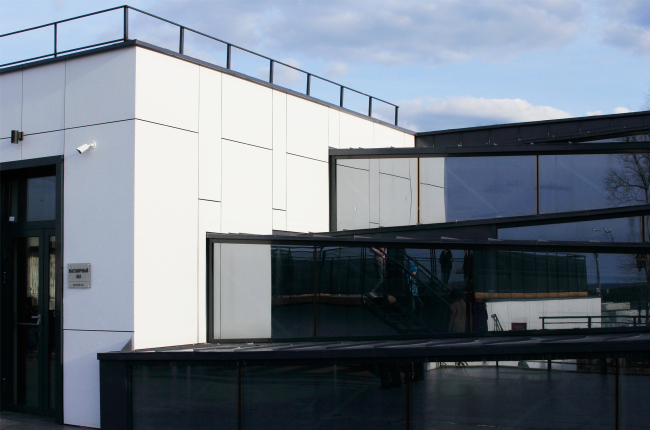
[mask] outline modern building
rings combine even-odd
[[[237,72],[237,53],[251,52],[181,26],[177,51],[129,38],[129,19],[144,12],[126,6],[97,13],[119,15],[121,38],[58,51],[55,34],[67,21],[47,24],[54,29],[54,52],[32,58],[16,58],[0,67],[0,140],[2,253],[0,407],[5,410],[56,416],[59,422],[98,428],[247,428],[358,427],[435,428],[440,417],[427,404],[449,400],[425,387],[459,387],[442,371],[459,362],[462,370],[488,377],[462,388],[471,391],[487,387],[502,368],[555,379],[595,395],[588,400],[565,399],[577,412],[567,422],[595,422],[603,428],[646,421],[647,413],[636,400],[648,384],[649,320],[650,113],[645,112],[418,133],[398,127],[398,107],[303,71],[305,87],[291,90],[278,81],[283,63],[267,58],[268,80]],[[528,410],[497,418],[486,410],[464,416],[465,424],[526,422]],[[223,63],[189,48],[189,34],[225,47]],[[347,94],[367,97],[367,112],[346,108]],[[335,89],[334,103],[315,97],[319,84]],[[496,391],[485,398],[498,410],[503,393]],[[615,397],[593,417],[593,404]],[[41,27],[1,36],[6,41]]]

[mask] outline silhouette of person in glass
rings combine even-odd
[[[449,280],[452,269],[453,261],[453,257],[452,253],[450,249],[444,249],[440,255],[439,260],[440,265],[442,274],[442,281],[446,286]]]

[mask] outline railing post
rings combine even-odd
[[[592,319],[589,315],[588,320],[588,328],[591,329],[592,327]]]
[[[269,81],[272,85],[273,82],[274,72],[274,60],[271,59],[270,62],[269,80]]]
[[[179,49],[179,53],[182,54],[184,54],[184,33],[185,28],[181,26],[180,29]]]
[[[396,106],[395,107],[395,124],[397,127],[398,123],[398,108],[400,107]]]
[[[372,101],[373,99],[370,95],[369,100],[368,116],[371,117],[372,117]]]
[[[128,33],[128,6],[124,6],[123,26],[123,37],[124,41],[127,41],[129,36]]]
[[[344,87],[342,86],[340,86],[340,107],[343,107],[344,101]]]
[[[227,44],[227,65],[226,63],[227,69],[231,69],[231,45],[229,44]]]
[[[311,74],[308,73],[307,76],[307,84],[306,95],[310,95],[311,78]]]
[[[54,57],[57,57],[57,39],[58,35],[57,34],[58,30],[57,27],[57,23],[54,23]]]
[[[544,331],[545,327],[545,317],[541,317],[542,321],[542,328]]]

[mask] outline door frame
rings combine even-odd
[[[46,230],[53,228],[55,239],[55,299],[54,338],[56,359],[54,368],[55,392],[55,402],[54,415],[57,423],[63,424],[63,336],[63,196],[63,156],[53,156],[27,160],[0,163],[0,181],[4,181],[8,178],[23,176],[28,177],[48,168],[55,170],[56,184],[55,189],[56,197],[54,221],[23,223],[10,223],[4,213],[5,209],[5,202],[0,200],[0,242],[4,253],[4,244],[7,237],[12,236],[20,231],[41,229]],[[12,328],[11,314],[7,315],[5,309],[7,304],[0,299],[0,332],[5,339],[4,333]],[[2,363],[8,363],[5,356],[7,348],[3,344],[0,348],[0,375],[4,376],[7,372]],[[0,396],[0,410],[12,410],[12,399]],[[51,415],[45,407],[46,414]]]

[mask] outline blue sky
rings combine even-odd
[[[133,0],[129,4],[181,24],[288,63],[372,95],[400,105],[400,125],[420,131],[622,112],[641,109],[650,92],[650,0],[484,0],[409,1],[375,0],[336,1],[140,0]],[[115,2],[102,0],[0,0],[0,34],[119,5]],[[82,40],[94,41],[108,36],[120,26],[119,15],[73,24],[59,30],[62,45],[72,46]],[[177,46],[177,30],[132,15],[132,37],[171,47]],[[40,44],[51,48],[51,36],[48,30],[30,40],[26,38],[3,41],[0,50],[1,62]],[[223,47],[196,39],[188,40],[187,54],[223,61]],[[234,57],[235,67],[264,78],[266,65],[239,57]],[[304,87],[304,76],[276,69],[279,79],[288,86],[299,89]],[[338,96],[332,87],[314,84],[314,91],[333,102]],[[363,109],[367,103],[364,98],[351,96],[345,100],[353,108]],[[390,112],[375,104],[376,115],[388,117]]]

